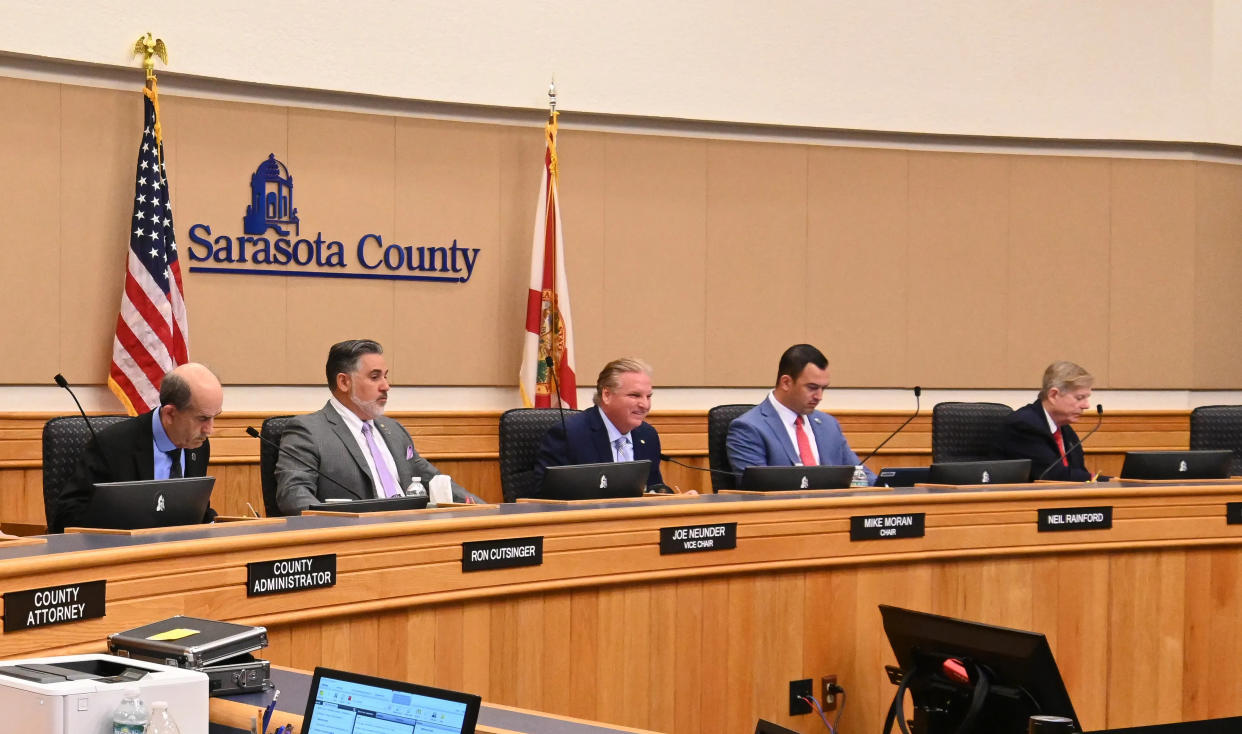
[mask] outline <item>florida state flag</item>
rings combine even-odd
[[[524,404],[528,407],[556,407],[558,403],[570,408],[577,408],[569,293],[565,269],[557,179],[558,169],[556,148],[557,112],[553,111],[546,126],[546,150],[535,220],[526,316],[526,331],[520,375],[520,387]]]

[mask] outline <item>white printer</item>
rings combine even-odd
[[[0,661],[0,710],[4,717],[3,730],[37,732],[49,734],[111,734],[112,717],[127,688],[137,687],[148,710],[154,701],[167,701],[171,713],[183,734],[208,734],[208,676],[202,672],[101,654],[66,656]]]

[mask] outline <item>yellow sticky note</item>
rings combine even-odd
[[[194,635],[199,634],[200,631],[186,628],[176,628],[152,635],[146,639],[156,641],[170,641],[182,639]]]

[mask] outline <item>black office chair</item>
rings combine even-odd
[[[1013,412],[1009,406],[990,402],[943,402],[934,406],[932,420],[932,454],[934,463],[964,461],[980,461],[995,458],[992,453],[993,444],[999,435],[1006,417]]]
[[[713,407],[708,412],[708,450],[709,466],[713,471],[711,479],[713,491],[736,488],[736,479],[731,475],[732,471],[727,452],[727,436],[729,427],[734,420],[754,407],[754,404],[725,404]],[[727,472],[731,474],[723,474],[718,472]]]
[[[503,498],[505,502],[514,502],[517,498],[530,496],[535,493],[534,474],[538,449],[544,435],[551,427],[560,423],[561,413],[560,409],[544,408],[520,408],[506,411],[499,419],[499,459]],[[567,409],[563,412],[568,416],[579,411]]]
[[[42,431],[42,474],[46,524],[50,529],[58,496],[66,482],[72,477],[81,455],[92,435],[82,416],[62,416],[48,420]],[[97,433],[114,424],[127,419],[122,415],[105,415],[90,417],[91,425]]]
[[[1242,405],[1214,405],[1195,408],[1190,415],[1190,450],[1228,449],[1233,451],[1234,455],[1230,472],[1232,476],[1242,476]]]
[[[260,441],[260,475],[265,517],[276,517],[283,516],[276,501],[276,480],[274,475],[278,454],[278,449],[284,429],[290,420],[297,416],[289,415],[269,417],[263,421],[259,434],[264,440]]]

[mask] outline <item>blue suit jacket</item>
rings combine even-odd
[[[727,436],[727,451],[732,470],[739,473],[748,466],[793,466],[801,462],[776,410],[766,397],[759,404],[732,422]],[[830,415],[817,411],[808,418],[822,465],[859,465],[859,458],[851,449],[842,432],[838,421]],[[870,484],[874,484],[876,475],[864,466]]]
[[[597,406],[593,406],[581,412],[566,415],[564,429],[558,422],[546,433],[541,443],[536,461],[533,489],[537,494],[541,489],[546,467],[582,464],[613,462],[613,456],[607,430]],[[649,424],[644,422],[631,432],[635,460],[648,460],[652,462],[647,486],[663,484],[660,468],[660,444],[657,431]]]

